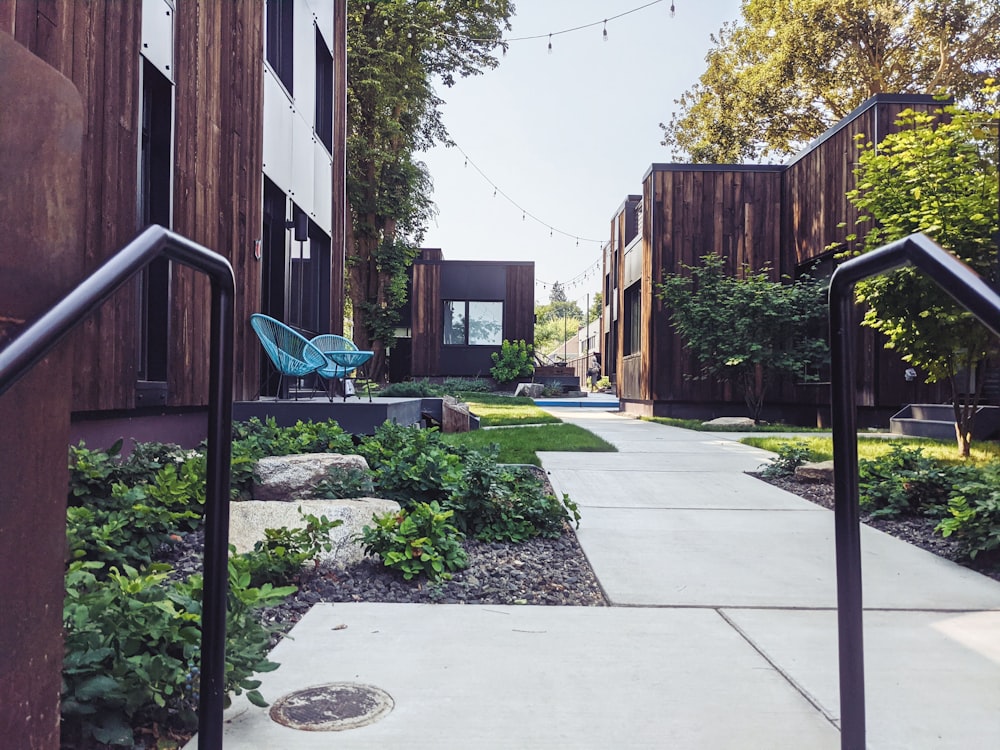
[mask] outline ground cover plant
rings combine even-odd
[[[706,424],[703,420],[662,417],[640,417],[640,420],[698,431],[713,432],[765,433],[770,432],[801,432],[805,433],[814,432],[829,432],[829,428],[805,427],[792,425],[759,423],[752,425],[718,425]]]
[[[540,465],[537,451],[578,451],[601,452],[615,451],[614,446],[586,430],[575,425],[557,424],[481,430],[443,435],[442,440],[448,444],[481,450],[494,443],[499,448],[498,459],[501,463]]]
[[[858,484],[860,508],[868,519],[930,519],[935,534],[956,539],[962,556],[971,560],[982,554],[1000,557],[1000,448],[995,444],[980,446],[978,457],[963,461],[955,459],[954,445],[947,441],[913,440],[859,440]],[[778,456],[761,470],[761,476],[770,480],[790,478],[804,461],[827,460],[832,456],[832,443],[829,438],[792,439],[745,438],[742,442],[775,451]]]
[[[525,397],[504,396],[489,394],[463,393],[459,395],[461,401],[468,404],[471,412],[480,418],[481,427],[535,424],[553,424],[562,421],[535,405],[533,400]]]

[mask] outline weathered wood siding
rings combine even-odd
[[[429,377],[439,375],[440,354],[443,335],[443,309],[441,297],[441,263],[415,263],[412,269],[413,274],[412,325],[412,373],[414,377]]]
[[[643,349],[648,370],[644,375],[652,390],[648,397],[654,400],[690,400],[705,401],[730,400],[730,389],[712,381],[690,380],[698,371],[693,358],[687,353],[669,323],[670,312],[656,294],[656,286],[666,273],[682,272],[682,266],[696,266],[702,256],[712,253],[725,257],[728,272],[739,273],[745,266],[755,270],[775,262],[780,245],[781,187],[781,169],[773,167],[694,165],[653,165],[644,182],[644,198],[653,209],[647,212],[644,241],[649,249],[643,253],[649,258],[648,277],[644,267],[644,324],[646,299],[650,302],[649,325],[644,330]],[[648,278],[650,293],[645,294]]]
[[[261,227],[262,0],[237,0],[222,3],[192,0],[177,4],[175,32],[175,92],[173,229],[228,257],[236,274],[236,349],[235,396],[250,397],[257,388],[258,349],[245,322],[259,303],[259,264],[253,260],[253,245]],[[80,91],[85,109],[83,160],[86,202],[83,247],[84,272],[90,272],[140,230],[137,205],[139,140],[141,3],[112,0],[8,0],[0,4],[0,28],[69,78]],[[136,284],[127,284],[80,327],[74,385],[73,411],[92,411],[134,408],[139,339]],[[168,389],[170,405],[202,405],[207,402],[209,293],[206,281],[187,269],[175,268],[171,281]]]
[[[260,263],[253,258],[254,242],[260,237],[262,218],[263,4],[260,0],[221,3],[207,1],[178,3],[176,35],[177,67],[175,138],[174,229],[230,259],[236,278],[234,389],[238,398],[253,397],[258,381],[259,345],[248,324],[249,316],[260,308]],[[207,404],[209,354],[208,350],[209,286],[206,279],[188,268],[175,268],[172,281],[169,366],[170,404]]]
[[[524,340],[530,344],[534,343],[534,264],[520,264],[506,266],[506,295],[504,307],[504,337],[512,341]]]

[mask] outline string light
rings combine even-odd
[[[607,19],[605,19],[603,23],[604,23],[603,34],[603,41],[606,42],[608,41],[607,23]]]
[[[578,243],[581,241],[603,245],[605,241],[581,236],[577,234],[564,231],[550,224],[527,210],[501,189],[494,181],[489,178],[458,144],[452,141],[449,145],[455,148],[464,158],[464,166],[471,166],[494,190],[494,197],[498,194],[522,212],[522,222],[529,216],[544,227],[550,229],[550,237],[556,233],[569,238],[574,238]]]
[[[670,16],[671,18],[675,17],[675,6],[673,2],[671,2],[670,9]]]
[[[551,40],[552,34],[549,34],[548,49],[548,53],[552,55],[552,42]]]

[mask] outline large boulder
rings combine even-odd
[[[338,500],[309,499],[292,502],[271,502],[255,501],[233,502],[230,507],[230,543],[236,547],[237,552],[246,552],[252,550],[256,542],[265,540],[264,530],[270,528],[301,528],[305,526],[304,515],[325,516],[331,520],[340,519],[344,523],[331,531],[330,538],[333,543],[332,552],[320,554],[320,560],[332,560],[338,563],[347,564],[360,560],[364,556],[361,544],[352,541],[365,525],[371,525],[372,515],[399,511],[400,505],[394,501],[377,498],[355,498]]]
[[[256,477],[252,489],[253,500],[266,501],[292,501],[302,497],[309,497],[316,486],[328,476],[328,470],[333,467],[361,469],[367,471],[369,467],[363,456],[320,453],[265,457],[257,462],[255,471]]]
[[[519,383],[516,388],[514,395],[519,397],[538,398],[542,396],[544,391],[544,384],[540,383]]]
[[[807,462],[795,468],[795,478],[800,481],[815,482],[833,483],[834,467],[834,462],[831,460],[819,462]]]
[[[753,427],[756,423],[752,418],[746,417],[721,417],[701,423],[706,426],[722,426],[734,428]]]

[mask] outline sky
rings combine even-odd
[[[422,246],[442,248],[445,259],[535,261],[535,304],[547,303],[552,282],[561,282],[569,299],[581,302],[601,288],[600,249],[610,236],[610,221],[629,194],[641,194],[642,178],[651,164],[670,161],[670,151],[662,143],[661,122],[668,122],[678,99],[705,70],[711,35],[739,16],[740,0],[674,0],[675,16],[670,16],[670,0],[664,0],[616,19],[612,17],[646,5],[650,0],[514,0],[517,9],[506,38],[547,35],[540,39],[512,42],[496,69],[457,82],[452,88],[438,87],[444,122],[457,148],[438,147],[421,155],[432,176],[437,215],[429,224]],[[562,35],[556,32],[596,22],[596,26]],[[609,40],[602,41],[605,18]]]

